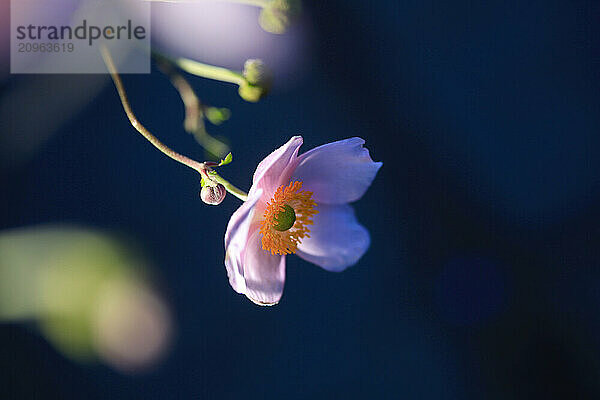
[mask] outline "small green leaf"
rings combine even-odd
[[[231,152],[227,154],[227,156],[223,159],[222,159],[218,165],[219,166],[227,165],[228,164],[232,162],[232,154]]]
[[[201,180],[201,187],[207,186],[206,185],[206,183],[204,177],[202,177]]]

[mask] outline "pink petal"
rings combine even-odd
[[[255,205],[263,193],[260,189],[250,194],[248,200],[241,205],[233,214],[229,221],[225,237],[225,247],[226,251],[225,264],[230,284],[235,291],[241,294],[246,294],[246,288],[242,261],[244,251],[248,242],[249,232],[255,209]]]
[[[366,142],[360,138],[356,137],[323,145],[313,149],[301,155],[291,179],[303,181],[303,190],[312,191],[313,197],[317,203],[336,204],[343,204],[355,201],[362,197],[375,177],[382,163],[378,162],[373,162],[367,149],[362,146]]]
[[[329,205],[321,204],[317,206],[319,213],[314,216],[309,238],[304,238],[299,246],[296,254],[307,261],[311,262],[329,271],[339,272],[356,263],[367,250],[370,245],[370,237],[368,231],[358,223],[352,207],[348,205]]]
[[[277,188],[285,183],[287,184],[289,180],[297,161],[297,155],[299,148],[302,144],[303,140],[301,136],[293,136],[286,144],[274,151],[259,164],[254,174],[252,187],[249,192],[259,189],[263,189],[263,196],[269,200]]]
[[[248,241],[245,253],[243,258],[244,276],[246,283],[246,296],[255,303],[261,305],[273,305],[278,303],[281,298],[283,292],[285,277],[285,257],[280,255],[273,255],[262,248],[261,241],[261,236],[256,229]]]

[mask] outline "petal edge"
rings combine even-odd
[[[359,223],[355,216],[353,208],[349,205],[318,205],[319,214],[315,215],[309,238],[305,238],[298,247],[297,255],[305,260],[315,264],[329,271],[340,272],[357,263],[370,246],[370,235],[366,228]]]
[[[381,162],[373,162],[367,149],[363,147],[365,141],[357,137],[326,144],[315,148],[299,156],[297,166],[292,176],[292,180],[298,180],[303,182],[303,190],[313,191],[313,197],[317,203],[334,204],[343,204],[355,201],[362,197],[371,184],[382,164]]]
[[[263,306],[275,305],[279,302],[282,296],[285,280],[285,256],[271,254],[262,248],[259,231],[254,231],[248,242],[243,258],[244,275],[246,284],[246,296],[256,304]]]
[[[303,142],[302,136],[294,136],[282,146],[274,151],[261,161],[257,167],[253,176],[253,183],[250,192],[259,189],[263,189],[263,194],[266,198],[270,198],[282,181],[289,179],[289,176],[294,169],[297,162],[297,156],[299,149]]]
[[[263,191],[259,189],[250,195],[247,201],[242,204],[232,215],[228,224],[224,240],[226,254],[224,262],[230,284],[235,291],[241,294],[245,294],[246,290],[246,286],[243,269],[243,255],[248,241],[249,231],[253,216],[256,203],[260,198]]]

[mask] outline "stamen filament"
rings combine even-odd
[[[302,186],[302,182],[296,181],[279,187],[274,194],[272,199],[267,204],[259,230],[262,235],[261,243],[264,250],[271,252],[272,255],[278,254],[283,255],[295,253],[302,239],[310,237],[310,232],[309,225],[313,224],[312,217],[319,212],[315,208],[316,204],[312,198],[312,192],[306,191],[301,191]]]

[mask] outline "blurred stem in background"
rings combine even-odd
[[[188,133],[192,134],[198,143],[209,153],[216,159],[222,159],[229,153],[230,149],[226,144],[211,136],[206,129],[205,118],[214,124],[220,124],[229,118],[230,113],[228,109],[211,107],[206,106],[202,103],[189,83],[182,75],[177,72],[174,66],[163,59],[157,61],[158,66],[169,78],[172,84],[179,93],[185,108],[184,128]]]
[[[232,71],[226,68],[211,65],[180,57],[174,58],[152,49],[152,54],[155,59],[161,62],[175,65],[187,73],[208,79],[234,84],[238,85],[238,94],[245,100],[249,102],[257,102],[263,98],[270,92],[273,80],[272,73],[263,61],[259,59],[248,59],[244,64],[243,70],[240,72]]]
[[[210,79],[240,85],[244,83],[245,79],[240,72],[235,72],[225,68],[211,65],[188,59],[179,57],[180,58],[172,58],[166,55],[153,51],[153,54],[157,59],[166,61],[175,64],[183,70],[191,74]]]
[[[224,186],[227,191],[243,201],[247,201],[247,193],[239,189],[226,180],[220,177],[211,167],[216,167],[222,164],[199,162],[191,159],[171,149],[162,142],[141,124],[133,112],[126,94],[123,84],[114,64],[113,60],[108,49],[104,45],[101,49],[102,55],[115,85],[125,112],[133,127],[153,145],[164,154],[173,159],[193,169],[199,173],[205,181],[213,181]]]

